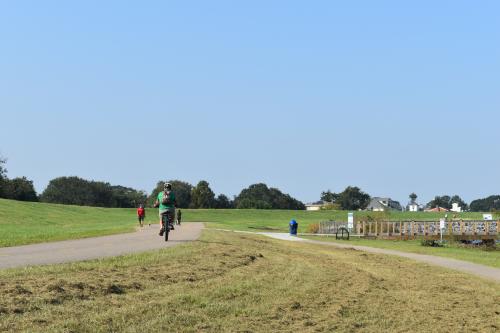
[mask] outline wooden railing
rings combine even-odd
[[[354,224],[354,233],[363,237],[392,238],[406,239],[423,238],[435,239],[440,237],[440,221],[360,221]],[[460,220],[454,220],[452,221],[446,221],[444,226],[443,233],[443,238],[474,239],[497,239],[500,232],[500,221],[482,221]],[[334,234],[341,227],[347,227],[347,223],[334,221],[320,222],[319,231],[320,234]]]

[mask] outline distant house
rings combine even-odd
[[[370,202],[366,209],[366,210],[373,211],[388,211],[392,210],[401,211],[402,207],[398,201],[395,201],[389,198],[379,197],[373,197]]]
[[[415,201],[411,201],[413,202],[409,202],[406,207],[406,210],[410,212],[415,212],[422,211],[423,209],[422,205],[419,204]]]
[[[419,205],[415,202],[413,203],[409,203],[407,206],[407,211],[414,212],[418,212],[420,209]]]
[[[458,203],[452,203],[452,208],[449,210],[452,212],[458,212],[456,213],[462,212],[462,207],[460,207]]]

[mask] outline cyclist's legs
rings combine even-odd
[[[162,215],[168,213],[168,227],[173,226],[173,217],[175,213],[175,208],[169,208],[171,209],[159,211],[161,212],[159,213],[160,219],[160,227],[163,228],[163,220]]]
[[[167,211],[160,211],[159,214],[159,223],[161,230],[163,227],[163,214]]]

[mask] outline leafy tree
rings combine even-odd
[[[77,177],[58,177],[50,181],[47,187],[41,195],[41,202],[66,204],[83,205],[94,205],[93,195],[93,191],[88,181]]]
[[[232,208],[233,204],[227,196],[223,194],[220,194],[215,200],[215,207],[221,209],[227,209]]]
[[[65,204],[81,205],[103,207],[135,207],[140,203],[144,202],[146,198],[145,193],[131,188],[120,186],[112,186],[108,183],[102,182],[90,181],[76,177],[59,177],[50,181],[49,184],[41,196],[41,201],[45,202]]]
[[[321,199],[323,202],[334,203],[336,202],[339,197],[339,194],[331,192],[330,190],[325,191],[327,192],[322,192],[321,195]]]
[[[447,195],[442,195],[444,196],[437,196],[427,204],[428,209],[429,208],[435,208],[440,207],[448,209],[451,209],[453,203],[458,203],[461,208],[465,210],[466,208],[467,210],[467,204],[457,195],[455,195],[451,197]]]
[[[172,189],[175,194],[178,208],[188,208],[191,203],[191,194],[193,187],[191,184],[178,180],[171,180],[167,182],[172,183]],[[164,187],[164,181],[159,181],[149,197],[146,201],[152,205],[155,201],[159,192],[163,191]]]
[[[9,199],[24,201],[38,201],[38,198],[32,182],[25,177],[18,177],[11,180],[6,179],[6,193],[5,197]]]
[[[5,159],[0,156],[0,178],[6,178],[6,175],[7,171],[4,166],[5,162],[6,164],[6,159]]]
[[[442,195],[444,196],[435,196],[435,198],[434,199],[427,203],[427,207],[433,209],[431,208],[436,208],[441,207],[447,209],[451,209],[452,207],[450,202],[451,198],[451,197],[447,195]]]
[[[484,212],[499,211],[500,209],[500,195],[493,195],[486,198],[478,199],[475,200],[470,203],[470,210],[476,212]]]
[[[411,201],[411,203],[415,203],[418,196],[414,192],[410,194],[409,197]]]
[[[113,197],[113,192],[110,184],[108,183],[89,181],[91,182],[87,182],[90,189],[90,201],[85,205],[104,207],[112,207]]]
[[[6,162],[6,160],[4,158],[0,157],[0,198],[3,198],[5,195],[7,183],[7,177],[6,175],[7,171],[4,166],[4,165]]]
[[[193,189],[191,195],[191,203],[190,208],[214,208],[216,203],[215,198],[215,194],[211,189],[207,181],[201,180]]]
[[[238,208],[243,209],[253,208],[256,209],[287,209],[304,210],[305,206],[303,203],[297,200],[275,188],[268,188],[266,184],[260,183],[258,184],[254,184],[243,190],[241,192],[235,199],[234,205]]]
[[[459,197],[461,196],[455,195],[451,197],[450,201],[450,205],[452,205],[455,203],[457,203],[460,208],[461,206],[462,210],[468,210],[468,206],[466,202]]]
[[[146,193],[131,188],[120,186],[111,186],[112,194],[112,200],[111,207],[119,207],[123,208],[130,207],[136,207],[140,204],[144,204],[146,201]]]
[[[343,210],[354,210],[365,209],[368,205],[370,201],[370,196],[366,193],[359,189],[361,188],[348,186],[343,192],[339,194],[339,199],[338,197],[337,202]]]

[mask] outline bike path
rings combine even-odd
[[[399,256],[433,265],[439,266],[472,274],[484,278],[500,282],[500,269],[492,267],[460,260],[436,256],[413,253],[394,250],[384,249],[365,246],[343,244],[306,239],[301,238],[284,233],[271,233],[263,232],[258,234],[260,234],[277,239],[323,245],[341,248],[355,249],[356,250],[379,254]]]
[[[176,226],[174,231],[170,233],[168,242],[158,235],[159,229],[159,225],[147,226],[133,233],[120,234],[107,236],[35,244],[2,248],[0,248],[0,269],[49,264],[54,264],[72,262],[116,256],[170,247],[198,239],[203,228],[203,223],[185,223],[180,226]]]

